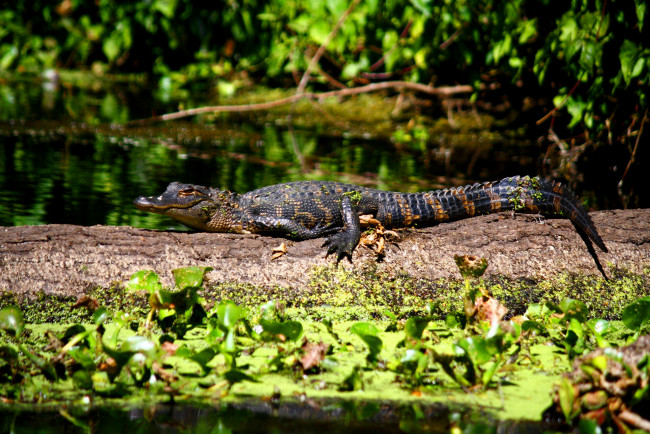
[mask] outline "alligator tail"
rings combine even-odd
[[[569,219],[602,250],[607,252],[607,248],[595,228],[589,216],[570,189],[559,182],[549,181],[535,177],[514,176],[494,182],[477,183],[472,185],[409,195],[408,202],[422,210],[425,201],[429,212],[424,212],[420,224],[433,220],[436,222],[454,220],[485,214],[509,210],[520,212],[564,217]]]

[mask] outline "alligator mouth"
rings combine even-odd
[[[172,209],[186,209],[192,207],[202,200],[189,201],[186,203],[181,203],[165,204],[161,203],[160,197],[149,197],[141,196],[136,198],[133,203],[136,208],[142,211],[148,212],[161,213],[167,210]]]

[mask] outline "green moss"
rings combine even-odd
[[[387,310],[401,318],[425,314],[427,305],[432,302],[437,306],[434,313],[442,317],[463,310],[464,282],[460,279],[432,279],[416,278],[404,273],[393,273],[382,270],[377,265],[359,265],[349,269],[327,265],[312,268],[308,285],[301,287],[262,286],[232,282],[212,282],[200,293],[209,306],[223,299],[229,299],[246,306],[257,306],[270,300],[276,300],[284,305],[289,319],[302,319],[362,320],[386,318],[384,314]],[[623,308],[634,300],[650,294],[650,273],[639,275],[624,270],[612,268],[608,271],[609,281],[601,277],[563,273],[544,280],[516,279],[499,276],[478,280],[476,284],[486,288],[509,309],[509,315],[523,314],[530,303],[551,302],[558,303],[567,298],[579,299],[586,304],[592,318],[619,319]],[[70,309],[77,298],[41,294],[34,300],[22,300],[13,294],[3,292],[0,296],[0,308],[13,303],[22,309],[29,323],[68,323],[88,321],[89,317],[86,309]],[[149,312],[147,295],[123,291],[122,284],[116,283],[109,288],[93,288],[86,293],[111,311]]]

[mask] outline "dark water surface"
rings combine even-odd
[[[442,134],[431,137],[425,145],[404,145],[385,135],[335,132],[326,124],[308,128],[293,127],[286,117],[255,113],[237,116],[221,116],[206,122],[200,119],[125,129],[117,126],[131,120],[177,110],[178,106],[197,106],[214,102],[205,93],[205,99],[187,97],[181,101],[140,86],[113,85],[96,87],[63,86],[45,82],[0,83],[0,226],[35,225],[52,223],[128,225],[160,229],[181,227],[165,218],[142,213],[131,206],[134,197],[161,193],[169,182],[176,181],[212,186],[241,193],[270,184],[305,179],[320,179],[350,182],[388,190],[419,191],[459,185],[480,180],[492,180],[515,174],[537,174],[537,149],[528,145],[526,156],[517,140],[501,141],[489,132],[471,131],[461,137]]]
[[[259,401],[248,401],[244,399],[240,404],[227,404],[216,402],[213,406],[169,405],[157,405],[131,409],[104,407],[91,408],[75,407],[63,407],[58,411],[18,411],[4,414],[0,426],[3,432],[30,433],[112,433],[127,432],[150,433],[302,433],[360,433],[449,432],[454,426],[460,432],[490,433],[495,432],[540,433],[554,427],[545,422],[519,421],[495,421],[470,412],[452,412],[441,404],[420,405],[416,404],[392,405],[374,402],[340,401],[301,403],[275,403]]]

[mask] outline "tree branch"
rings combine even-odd
[[[195,108],[128,122],[124,125],[133,126],[156,122],[173,120],[203,114],[229,112],[243,112],[267,110],[292,103],[302,99],[311,99],[321,101],[326,98],[347,96],[392,89],[399,90],[410,90],[436,96],[448,96],[460,93],[470,93],[474,90],[472,86],[466,85],[433,87],[424,84],[401,81],[388,81],[375,83],[364,86],[317,93],[313,92],[298,93],[284,98],[267,102],[251,104],[212,106],[208,106]]]

